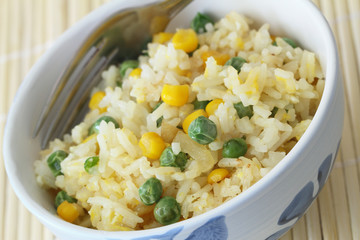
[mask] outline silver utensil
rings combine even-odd
[[[93,31],[79,49],[55,83],[44,106],[34,130],[33,136],[35,137],[42,131],[41,147],[44,149],[49,141],[64,134],[80,121],[88,110],[87,105],[91,89],[99,83],[100,77],[100,73],[110,65],[115,63],[119,63],[126,59],[134,59],[138,57],[153,34],[164,30],[171,19],[193,0],[167,0],[162,2],[158,2],[153,4],[131,9],[124,9],[112,15],[98,25],[95,31]]]

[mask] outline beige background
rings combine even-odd
[[[345,124],[340,151],[330,178],[318,198],[304,217],[282,239],[286,240],[323,239],[360,240],[360,190],[359,186],[360,166],[360,92],[359,88],[360,60],[360,0],[313,0],[327,18],[336,36],[340,54],[346,100],[345,113]],[[13,98],[19,85],[28,71],[35,62],[49,47],[58,36],[90,11],[110,0],[0,0],[0,148],[2,153],[3,135],[5,122]],[[3,157],[1,153],[0,158],[0,240],[50,240],[54,239],[53,235],[36,220],[23,206],[14,194],[6,176],[3,164]]]

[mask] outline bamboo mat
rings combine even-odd
[[[300,219],[293,229],[283,236],[282,240],[324,239],[329,240],[335,239],[346,240],[351,239],[360,240],[360,142],[360,91],[359,87],[360,61],[360,0],[313,0],[327,18],[336,37],[339,50],[346,98],[345,113],[345,123],[341,147],[329,180],[319,196],[305,216]],[[26,74],[35,62],[61,33],[92,10],[109,1],[110,0],[0,0],[0,148],[2,153],[4,127],[8,111],[17,89]],[[8,182],[3,164],[3,157],[1,153],[0,158],[0,240],[53,240],[54,236],[33,216],[26,210],[17,198]]]

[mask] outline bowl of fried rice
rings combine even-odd
[[[245,0],[236,1],[194,0],[171,21],[165,31],[155,33],[140,56],[115,63],[102,71],[100,83],[91,90],[85,117],[63,136],[54,139],[42,150],[40,137],[33,138],[33,132],[51,88],[86,36],[91,26],[122,9],[144,4],[140,1],[115,0],[104,5],[84,18],[63,34],[33,67],[18,90],[7,120],[4,142],[4,158],[8,177],[19,199],[41,222],[59,238],[64,240],[167,239],[277,239],[285,233],[303,216],[326,182],[335,160],[341,137],[344,112],[344,99],[335,40],[328,24],[318,9],[308,0],[285,1]]]

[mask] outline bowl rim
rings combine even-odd
[[[169,225],[151,229],[130,232],[97,230],[83,227],[69,223],[55,216],[32,199],[30,197],[23,188],[22,184],[16,176],[15,170],[11,161],[11,148],[8,144],[10,137],[11,129],[15,128],[9,119],[16,117],[14,109],[19,108],[19,98],[15,97],[13,104],[9,112],[5,127],[3,148],[4,162],[8,178],[17,196],[26,207],[33,214],[43,223],[53,229],[65,229],[81,234],[82,236],[89,235],[96,237],[137,237],[153,235],[176,228],[200,223],[204,223],[212,217],[222,215],[238,205],[246,206],[250,203],[249,199],[254,200],[260,198],[266,193],[262,190],[277,181],[281,173],[287,172],[287,168],[296,166],[296,160],[295,156],[301,153],[302,149],[306,147],[310,139],[316,138],[316,129],[320,129],[325,119],[325,111],[329,108],[332,101],[331,97],[335,95],[336,88],[339,74],[339,60],[334,36],[328,23],[318,8],[309,0],[297,0],[298,3],[304,5],[316,18],[322,30],[321,34],[327,36],[326,48],[327,54],[327,68],[325,74],[326,82],[322,98],[315,115],[311,123],[300,140],[288,154],[266,175],[248,189],[232,199],[209,211],[186,220]],[[78,26],[95,14],[110,7],[118,1],[114,1],[103,5],[88,15],[60,36],[50,49],[38,60],[19,87],[16,95],[20,95],[33,84],[33,76],[47,60],[48,56],[66,39],[75,31]],[[126,0],[118,0],[124,2]]]

